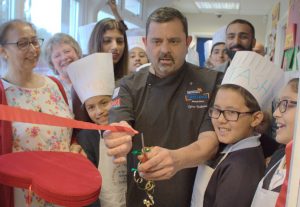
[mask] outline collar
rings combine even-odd
[[[175,83],[180,83],[180,80],[178,79],[183,79],[184,77],[184,75],[183,75],[186,71],[187,66],[188,68],[188,63],[184,62],[184,63],[177,71],[172,74],[168,75],[167,77],[161,78],[160,78],[154,74],[149,70],[153,70],[154,69],[150,69],[151,65],[149,68],[147,83],[153,84],[164,85],[169,85]]]
[[[149,67],[150,68],[149,66],[151,66],[151,63],[146,63],[142,65],[140,65],[137,69],[136,67],[136,71],[138,71],[145,68]]]
[[[1,80],[3,84],[4,90],[8,89],[9,87],[13,87],[14,86],[19,88],[23,88],[25,87],[18,86],[9,82],[3,78],[0,78],[0,80]],[[44,87],[45,84],[47,84],[47,79],[49,79],[46,75],[45,77],[47,78],[44,78],[45,81],[43,86],[40,87]],[[35,89],[33,88],[25,88],[28,89]]]
[[[257,134],[257,135],[252,136],[241,140],[238,142],[234,144],[227,145],[223,150],[221,153],[228,153],[236,151],[243,149],[251,148],[255,147],[260,146],[260,142],[259,138],[261,137],[261,134]]]
[[[230,60],[227,61],[218,66],[213,68],[213,70],[220,72],[225,73],[230,64]]]
[[[4,79],[2,77],[1,80],[3,84],[4,90],[5,90],[10,87],[13,86],[15,86]]]

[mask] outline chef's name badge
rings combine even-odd
[[[195,109],[206,108],[208,105],[208,101],[210,97],[210,94],[207,92],[202,92],[204,91],[200,88],[195,89],[197,90],[193,90],[187,91],[184,98],[185,98],[185,102],[187,103],[187,107],[190,109]]]

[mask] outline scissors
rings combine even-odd
[[[145,191],[146,195],[147,193],[147,199],[146,197],[143,201],[143,203],[146,207],[150,207],[154,205],[154,200],[153,196],[155,185],[154,181],[150,180],[144,180],[144,178],[140,177],[137,169],[136,168],[132,168],[133,173],[134,172],[133,176],[134,180],[137,184],[140,189]],[[149,147],[145,147],[145,145],[143,133],[141,133],[142,150],[135,150],[133,153],[133,154],[138,155],[143,155],[143,157],[140,163],[146,162],[148,159],[148,158],[146,153],[151,151],[151,148]]]
[[[145,147],[144,138],[143,133],[141,133],[141,137],[142,147],[142,151],[143,157],[141,161],[142,163],[148,160],[147,154],[146,153],[151,151],[151,148],[149,147]]]

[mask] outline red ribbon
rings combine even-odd
[[[84,129],[99,130],[109,130],[115,132],[127,132],[135,134],[139,133],[137,131],[130,128],[121,126],[99,125],[92,123],[75,120],[57,116],[48,114],[20,108],[0,104],[0,120],[9,121],[30,123],[39,124],[49,125],[54,126],[74,128]]]

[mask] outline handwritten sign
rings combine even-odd
[[[274,89],[280,78],[283,77],[283,71],[275,66],[272,62],[260,55],[254,52],[246,51],[238,51],[235,55],[224,77],[222,84],[231,84],[238,85],[244,88],[250,92],[256,99],[261,107],[264,108],[267,102],[272,99]]]

